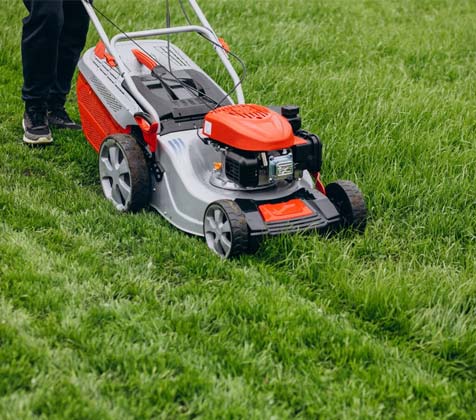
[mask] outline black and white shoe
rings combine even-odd
[[[48,123],[47,112],[45,108],[38,108],[32,107],[26,109],[24,114],[22,123],[24,131],[23,142],[30,145],[41,145],[53,143],[52,135]]]
[[[74,122],[69,116],[64,107],[56,108],[48,110],[48,122],[51,127],[61,129],[80,130],[82,129],[81,125]]]

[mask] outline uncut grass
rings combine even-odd
[[[320,134],[325,144],[324,179],[348,178],[356,181],[365,193],[372,216],[367,231],[362,237],[347,231],[330,239],[312,236],[283,237],[267,242],[258,255],[224,263],[212,256],[201,241],[178,232],[150,211],[135,215],[117,215],[102,198],[96,179],[96,156],[80,135],[56,133],[56,147],[31,151],[19,144],[21,66],[18,49],[20,5],[8,3],[0,17],[4,30],[0,36],[1,123],[0,128],[0,277],[0,410],[7,418],[32,417],[112,418],[192,416],[219,417],[330,417],[473,418],[474,412],[476,364],[475,337],[475,196],[471,189],[475,178],[475,85],[473,40],[476,8],[472,2],[410,1],[372,3],[292,1],[288,7],[272,7],[275,2],[202,2],[214,25],[249,66],[245,90],[250,103],[300,103],[306,127]],[[133,5],[97,2],[127,29],[152,27],[164,20],[162,10],[149,2],[130,19]],[[213,73],[218,68],[201,49],[194,51],[204,68]],[[182,46],[195,46],[193,38],[186,38]],[[226,84],[223,73],[215,77]]]

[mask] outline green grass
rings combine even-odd
[[[347,231],[330,239],[314,236],[281,237],[267,242],[257,254],[225,263],[212,255],[201,240],[180,233],[151,211],[132,216],[117,214],[103,198],[97,180],[96,155],[80,133],[56,133],[54,147],[33,150],[21,145],[21,99],[20,18],[26,14],[20,1],[2,2],[0,47],[0,419],[36,418],[109,419],[148,418],[439,418],[462,419],[476,418],[476,121],[476,67],[475,63],[476,3],[470,0],[303,1],[201,1],[211,22],[249,66],[245,89],[249,103],[300,103],[306,128],[320,134],[325,144],[324,180],[352,179],[364,190],[372,219],[363,237]],[[163,1],[95,2],[128,30],[164,25]],[[196,38],[185,38],[180,45],[194,48],[193,56],[214,75],[218,69],[211,55],[196,47]],[[68,108],[77,116],[74,93]],[[93,45],[98,37],[91,31],[88,45]]]

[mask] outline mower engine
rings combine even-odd
[[[304,169],[314,174],[319,172],[322,164],[322,145],[318,137],[301,129],[301,120],[299,116],[299,108],[294,106],[268,108],[257,105],[231,105],[216,109],[206,115],[204,124],[203,133],[208,137],[211,144],[222,153],[222,162],[215,164],[215,175],[223,181],[231,182],[243,188],[259,188],[268,187],[279,182],[291,182],[302,177]]]

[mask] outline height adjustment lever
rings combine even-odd
[[[142,112],[134,114],[134,118],[138,125],[141,130],[144,140],[148,146],[151,153],[155,153],[158,144],[157,138],[159,127],[158,121],[154,121],[150,115]]]

